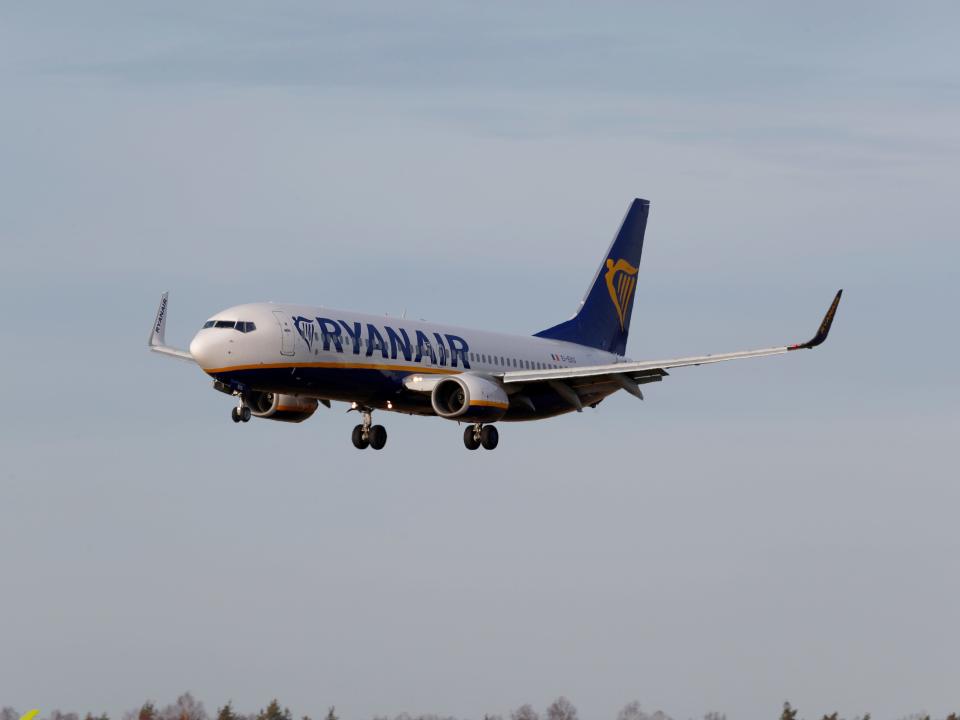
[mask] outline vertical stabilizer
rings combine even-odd
[[[539,332],[534,336],[571,342],[608,351],[622,356],[625,352],[649,208],[649,200],[634,199],[615,238],[605,256],[575,316],[568,321]]]

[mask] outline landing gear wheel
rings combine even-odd
[[[498,444],[499,436],[497,429],[491,425],[487,425],[482,428],[480,436],[480,442],[485,449],[492,450],[496,448]]]
[[[369,429],[368,438],[370,447],[376,450],[381,450],[385,445],[387,441],[387,430],[381,425],[374,425]]]
[[[233,422],[237,423],[241,422],[241,417],[239,409],[240,408],[234,407],[231,412],[231,417]]]
[[[469,450],[475,450],[479,448],[481,442],[479,436],[478,438],[477,426],[471,425],[465,429],[463,438],[465,447]]]
[[[240,419],[245,423],[250,421],[251,415],[251,409],[245,405],[240,411]]]
[[[356,425],[352,432],[352,440],[353,444],[356,448],[361,450],[367,448],[369,444],[369,439],[365,434],[363,425]]]

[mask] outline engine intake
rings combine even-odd
[[[509,406],[509,399],[503,388],[494,381],[472,375],[459,375],[445,378],[437,382],[431,394],[431,403],[435,413],[441,417],[460,421],[479,422],[493,422],[503,417]]]
[[[251,410],[252,415],[256,417],[280,421],[299,423],[308,418],[316,411],[318,404],[317,399],[257,391],[246,393],[245,399]]]

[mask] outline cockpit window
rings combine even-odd
[[[203,329],[211,328],[226,329],[235,329],[241,332],[246,333],[252,332],[256,330],[256,326],[254,322],[246,321],[212,320],[208,320],[202,325]]]

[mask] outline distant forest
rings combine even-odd
[[[230,701],[220,707],[212,718],[207,712],[202,702],[197,701],[190,693],[184,693],[175,702],[161,707],[150,701],[123,714],[121,720],[295,720],[293,713],[274,699],[264,708],[255,713],[242,713],[235,710]],[[527,703],[510,713],[508,719],[499,714],[484,714],[481,720],[579,720],[578,710],[566,697],[559,697],[541,713]],[[646,712],[637,700],[624,705],[614,720],[674,720],[671,716],[662,711]],[[406,712],[394,716],[376,715],[371,720],[458,720],[452,716],[429,714],[411,715]],[[81,713],[54,710],[45,716],[38,716],[37,720],[81,720]],[[779,715],[779,720],[808,720],[807,716],[799,716],[796,708],[785,702]],[[22,714],[10,707],[3,707],[0,711],[0,720],[19,720]],[[814,720],[845,720],[836,712],[810,716]],[[932,720],[930,714],[919,712],[901,718],[898,720]],[[349,720],[339,716],[335,707],[330,707],[323,720]],[[703,720],[726,720],[725,713],[711,712],[703,715]],[[83,720],[111,720],[106,713],[82,715]],[[951,713],[944,720],[960,720],[958,713]],[[851,720],[871,720],[870,712]],[[312,720],[309,716],[303,715],[298,720]]]

